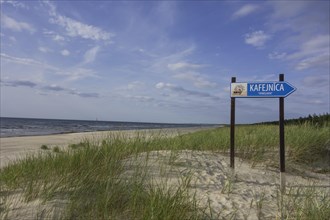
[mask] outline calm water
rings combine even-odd
[[[205,124],[175,124],[153,123],[122,122],[100,121],[71,120],[43,119],[12,118],[0,117],[0,137],[8,137],[27,136],[44,135],[53,134],[70,133],[79,132],[100,131],[121,130],[144,129],[169,128],[192,127],[201,126],[199,127],[210,126]]]

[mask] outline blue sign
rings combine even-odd
[[[235,83],[231,83],[231,97],[244,98],[271,98],[286,97],[292,93],[296,90],[296,88],[287,82],[283,81],[279,81],[281,82],[251,82]]]

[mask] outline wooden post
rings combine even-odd
[[[234,169],[235,167],[235,99],[233,96],[231,99],[231,113],[230,136],[230,167]],[[234,83],[236,82],[236,77],[232,77],[231,82]]]
[[[284,193],[285,193],[285,186],[286,182],[285,177],[285,142],[284,123],[284,97],[280,97],[279,100],[279,129],[280,147],[280,184],[281,192]],[[284,81],[284,74],[280,74],[279,77],[279,81]]]

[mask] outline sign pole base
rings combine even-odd
[[[286,191],[286,173],[284,172],[280,172],[280,210],[281,220],[285,220],[285,211],[284,202],[284,198]]]
[[[280,189],[282,194],[285,194],[286,192],[286,173],[284,172],[280,172]]]

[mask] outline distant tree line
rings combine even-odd
[[[309,114],[307,117],[301,117],[294,119],[289,119],[285,120],[285,124],[288,125],[298,125],[309,124],[317,127],[318,126],[329,126],[330,124],[330,115],[329,113],[325,113],[317,115],[315,113],[312,115]],[[278,125],[279,123],[279,121],[273,121],[269,122],[265,122],[257,123],[258,124],[265,124]]]

